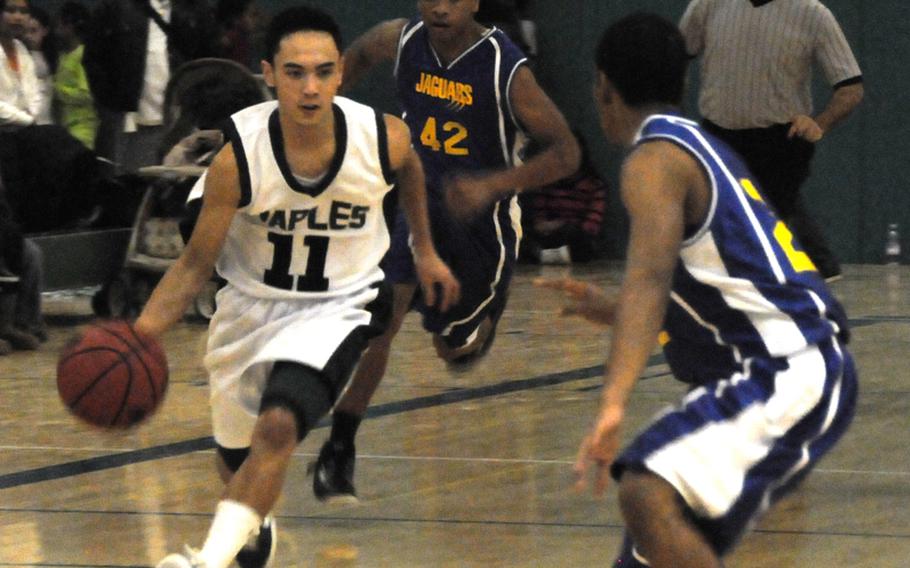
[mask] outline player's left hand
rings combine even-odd
[[[568,302],[561,310],[561,316],[579,316],[593,323],[612,325],[614,321],[617,307],[615,300],[607,296],[601,288],[573,278],[566,277],[557,279],[537,278],[532,282],[535,287],[546,288],[562,292]]]
[[[443,313],[460,301],[460,284],[446,264],[437,254],[427,254],[415,255],[415,266],[418,278],[424,297],[426,305],[435,306]]]
[[[605,404],[601,409],[593,427],[581,443],[574,468],[576,478],[575,489],[581,493],[587,488],[589,473],[593,466],[594,485],[593,492],[596,497],[602,495],[610,479],[610,466],[619,450],[621,426],[624,413],[624,407],[613,404]]]
[[[494,188],[481,176],[462,174],[445,179],[444,185],[446,205],[454,217],[463,220],[470,220],[497,198]]]
[[[813,118],[806,115],[798,115],[792,118],[790,129],[787,134],[788,138],[799,137],[811,143],[816,143],[822,139],[824,132],[817,122]]]

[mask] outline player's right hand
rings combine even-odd
[[[552,279],[538,278],[532,283],[537,287],[562,291],[568,303],[561,309],[561,316],[579,316],[594,323],[611,325],[615,319],[616,304],[614,300],[609,297],[597,286],[575,279],[567,278]]]
[[[460,301],[460,284],[450,269],[437,254],[424,254],[415,256],[415,266],[417,275],[424,297],[427,306],[436,306],[440,312],[445,312]]]

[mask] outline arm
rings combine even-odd
[[[20,109],[15,105],[6,102],[0,101],[0,125],[11,126],[26,126],[34,123],[34,117],[29,113]]]
[[[793,118],[791,127],[788,133],[788,137],[797,136],[813,143],[817,142],[837,124],[849,116],[862,100],[864,95],[864,88],[862,83],[853,83],[836,88],[825,109],[814,118],[804,115],[798,115]]]
[[[396,19],[380,23],[372,28],[356,39],[344,53],[344,71],[342,85],[342,90],[346,91],[355,86],[367,72],[377,65],[385,61],[392,61],[396,58],[400,34],[407,23],[407,19]]]
[[[40,104],[40,92],[38,92],[37,82],[31,57],[24,45],[17,40],[13,40],[21,70],[21,74],[24,78],[33,77],[30,85],[26,78],[23,85],[26,94],[28,109],[23,109],[12,103],[0,99],[0,125],[13,126],[25,126],[33,124],[35,120],[35,112]],[[5,73],[13,72],[6,68],[0,72]],[[6,59],[3,55],[3,65],[6,67]],[[11,83],[19,79],[9,79]],[[38,99],[34,100],[37,93]]]
[[[410,230],[416,270],[427,305],[432,306],[437,305],[436,284],[441,288],[442,296],[439,300],[439,310],[445,312],[458,301],[460,292],[459,284],[447,266],[439,257],[433,244],[428,215],[425,181],[422,165],[418,156],[411,145],[410,132],[406,124],[395,117],[386,114],[384,118],[388,134],[390,167],[395,171],[401,196],[400,200]]]
[[[652,142],[638,148],[627,160],[621,176],[621,194],[630,218],[630,239],[627,251],[627,265],[616,307],[614,329],[605,375],[600,412],[590,433],[583,441],[575,468],[580,488],[584,486],[586,474],[591,462],[596,464],[595,494],[602,493],[608,478],[608,470],[619,448],[620,428],[631,391],[644,370],[662,325],[685,226],[687,192],[694,177],[702,175],[694,161],[680,149],[667,142]]]
[[[462,216],[469,216],[493,201],[503,198],[510,192],[543,186],[573,174],[579,167],[581,154],[578,144],[562,114],[537,83],[532,72],[525,65],[515,73],[510,94],[512,107],[518,120],[533,139],[541,145],[542,151],[523,164],[516,167],[477,176],[461,176],[451,181],[446,197],[451,209]]]
[[[62,57],[60,61],[61,63],[55,78],[55,93],[62,103],[67,104],[74,104],[91,103],[93,99],[89,88],[87,76],[82,65],[81,60],[69,57]]]
[[[157,337],[179,320],[192,300],[210,278],[239,203],[240,193],[239,176],[231,144],[227,145],[219,153],[207,173],[202,208],[195,228],[189,241],[177,261],[171,266],[155,289],[135,324],[136,330]]]

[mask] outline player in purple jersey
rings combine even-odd
[[[846,345],[846,318],[810,260],[767,203],[739,158],[724,145],[676,113],[682,97],[687,60],[683,38],[673,24],[653,14],[636,13],[614,23],[604,32],[596,53],[598,74],[595,97],[603,129],[611,142],[632,148],[621,169],[621,194],[631,222],[625,276],[616,298],[578,280],[542,281],[539,285],[563,292],[570,302],[563,312],[614,326],[599,413],[581,445],[575,467],[578,488],[583,490],[593,472],[595,494],[602,493],[611,475],[618,482],[619,501],[628,531],[616,567],[714,568],[762,512],[802,480],[845,431],[853,416],[857,391],[856,373]],[[664,411],[620,453],[621,430],[630,394],[658,341],[663,345],[673,374],[694,386],[676,408]]]
[[[520,50],[500,30],[486,27],[474,20],[480,0],[418,0],[419,18],[393,20],[378,24],[354,42],[345,54],[344,88],[352,87],[367,70],[384,61],[394,61],[399,103],[427,175],[428,203],[435,245],[461,284],[461,301],[445,313],[420,300],[408,251],[408,228],[401,219],[396,223],[389,252],[383,266],[388,280],[394,284],[394,313],[386,333],[373,341],[361,362],[350,387],[333,412],[333,430],[316,463],[313,490],[321,500],[353,499],[354,438],[361,418],[386,369],[391,343],[412,305],[421,312],[425,329],[432,333],[438,356],[459,369],[486,353],[505,305],[520,236],[520,216],[514,193],[555,181],[576,171],[581,153],[565,119],[537,83]],[[475,195],[495,196],[472,221],[462,222],[451,217],[443,198],[447,187],[469,198]],[[520,166],[516,157],[524,135],[536,141],[544,150]]]

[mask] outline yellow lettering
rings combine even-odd
[[[741,185],[748,195],[754,200],[761,202],[763,202],[763,200],[757,189],[753,184],[748,178],[744,178],[740,180]]]
[[[468,106],[473,104],[473,90],[472,86],[442,78],[428,73],[421,73],[419,82],[415,87],[415,91],[422,94],[433,97],[454,102],[463,106]]]
[[[816,271],[817,270],[810,258],[805,252],[796,249],[793,240],[793,234],[786,225],[782,221],[778,221],[773,232],[775,238],[781,246],[785,254],[796,272]]]

